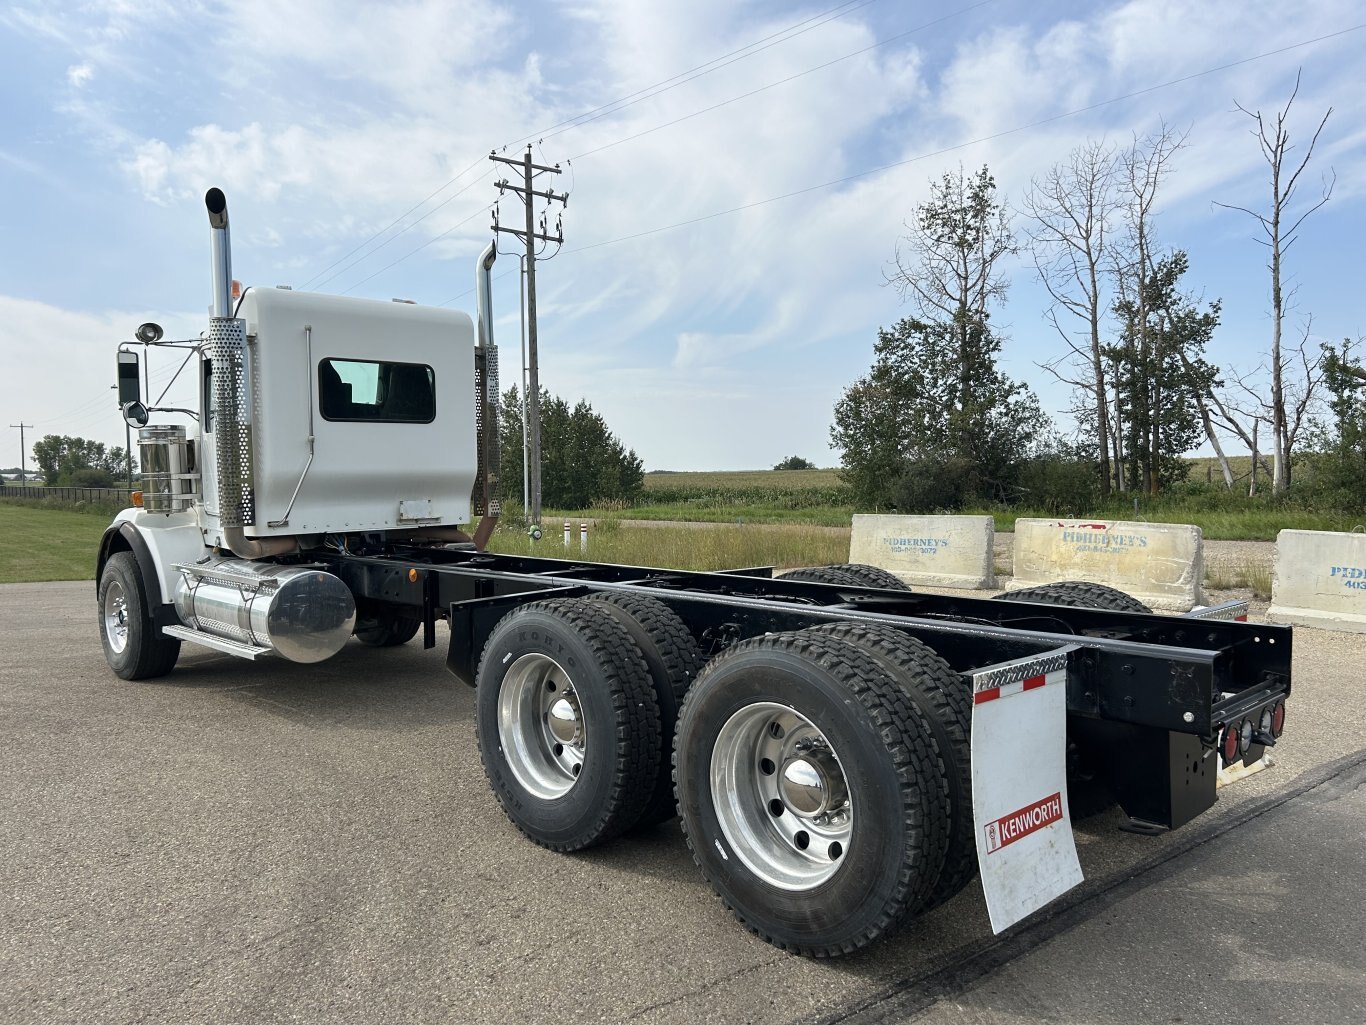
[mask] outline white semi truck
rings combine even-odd
[[[700,870],[742,923],[774,945],[817,957],[851,952],[954,895],[978,875],[996,931],[1018,922],[1081,881],[1069,819],[1100,798],[1120,805],[1136,829],[1176,829],[1214,804],[1219,766],[1254,762],[1281,734],[1290,686],[1290,628],[1243,623],[1239,602],[1184,617],[1155,616],[1129,596],[1093,584],[1058,584],[988,599],[914,594],[889,573],[858,565],[811,568],[775,580],[767,569],[706,573],[494,555],[484,550],[497,519],[497,364],[489,296],[493,245],[477,261],[477,314],[268,288],[233,295],[226,198],[215,188],[205,195],[212,240],[212,316],[201,339],[172,344],[150,323],[137,331],[144,347],[188,346],[200,396],[193,427],[154,425],[139,393],[136,352],[120,351],[120,401],[139,430],[144,490],[105,532],[98,554],[98,624],[109,667],[127,681],[171,673],[184,644],[308,664],[339,655],[353,636],[364,645],[437,644],[437,623],[449,626],[448,670],[475,689],[478,748],[496,802],[529,839],[560,852],[584,849],[640,825],[678,817]]]

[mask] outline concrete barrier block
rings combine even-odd
[[[1343,631],[1366,633],[1366,534],[1356,533],[1296,530],[1281,530],[1277,536],[1272,603],[1267,615],[1270,620]]]
[[[1073,521],[1022,518],[1016,521],[1012,589],[1067,580],[1084,580],[1121,589],[1156,609],[1185,612],[1200,603],[1203,578],[1203,534],[1198,526],[1120,521]]]
[[[858,514],[854,516],[850,548],[850,562],[873,565],[892,572],[908,584],[964,588],[991,588],[996,586],[994,567],[994,522],[991,516],[915,516]]]

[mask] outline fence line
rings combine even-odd
[[[0,498],[18,498],[41,499],[50,498],[63,501],[130,505],[132,491],[128,489],[87,487],[26,485],[8,484],[0,487]]]

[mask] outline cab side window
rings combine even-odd
[[[376,361],[325,359],[318,364],[319,407],[323,418],[330,421],[421,423],[431,423],[435,416],[435,387],[433,369],[428,365]]]

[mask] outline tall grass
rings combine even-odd
[[[552,527],[540,541],[531,541],[517,523],[500,524],[488,547],[496,553],[704,571],[763,566],[782,568],[845,562],[849,551],[849,532],[782,525],[736,525],[701,527],[631,525],[608,519],[599,521],[590,529],[587,550],[581,549],[577,522],[572,525],[570,546],[564,546],[561,533]]]

